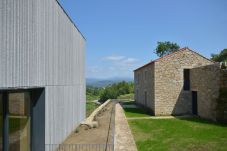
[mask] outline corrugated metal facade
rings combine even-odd
[[[45,109],[46,117],[45,122],[46,126],[45,127],[46,136],[45,140],[46,144],[51,144],[60,143],[85,116],[85,41],[83,37],[65,13],[56,0],[0,0],[0,88],[3,89],[7,88],[36,87],[45,87],[45,94],[46,98]]]

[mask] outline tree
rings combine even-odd
[[[106,87],[105,88],[101,93],[100,97],[100,101],[103,102],[104,102],[109,99],[116,99],[118,96],[126,94],[133,93],[134,89],[134,84],[133,82],[129,82],[121,81],[123,82],[115,83]]]
[[[225,49],[221,51],[220,54],[211,54],[211,58],[213,61],[220,62],[227,62],[227,49]]]
[[[167,55],[174,52],[175,51],[177,51],[180,47],[177,43],[169,42],[170,41],[167,41],[163,42],[157,42],[157,46],[155,50],[155,53],[160,57],[164,57],[162,56]]]

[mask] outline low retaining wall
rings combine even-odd
[[[86,120],[82,122],[81,125],[86,125],[90,127],[91,128],[97,127],[98,126],[98,122],[96,120],[95,122],[95,117],[102,111],[104,107],[108,105],[111,101],[112,100],[107,100],[106,102],[101,105],[96,109],[95,109],[89,117],[85,119]]]

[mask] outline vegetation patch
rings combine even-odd
[[[104,102],[109,99],[117,99],[118,97],[119,96],[127,94],[134,93],[134,83],[132,82],[127,82],[123,81],[123,82],[116,83],[109,86],[105,87],[104,91],[101,93],[100,97],[100,101]]]
[[[99,98],[101,93],[102,93],[103,89],[104,88],[100,88],[91,86],[87,86],[86,89],[86,100],[88,101],[92,101],[100,99]]]
[[[88,117],[99,105],[93,102],[86,102],[86,117]]]
[[[118,96],[117,99],[126,100],[134,100],[134,93],[128,93],[130,94],[126,94]]]
[[[182,119],[150,119],[130,120],[129,123],[135,140],[139,151],[154,151],[152,150],[159,151],[192,151],[190,150],[198,151],[196,150],[205,151],[213,151],[218,150],[223,151],[227,150],[227,124],[220,124],[201,119],[197,118],[184,118]],[[146,137],[141,137],[143,135]]]

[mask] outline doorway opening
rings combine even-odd
[[[37,125],[33,124],[39,119],[45,119],[44,113],[37,113],[36,109],[38,104],[36,103],[40,102],[40,103],[45,101],[45,97],[42,97],[42,93],[44,93],[44,89],[24,89],[22,90],[1,90],[0,93],[0,150],[5,151],[31,151],[34,145],[33,141],[37,136],[34,136],[37,126],[41,126],[43,128],[43,124],[44,120],[39,122],[41,123]],[[41,132],[38,137],[44,134]],[[45,108],[42,109],[45,111]]]
[[[197,115],[198,113],[198,106],[197,102],[198,98],[197,99],[198,96],[197,91],[192,91],[192,114]]]

